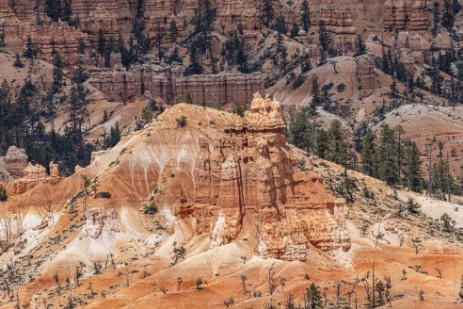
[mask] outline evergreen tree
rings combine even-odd
[[[433,36],[436,36],[438,32],[438,26],[440,22],[440,15],[439,4],[438,2],[434,2],[433,17],[433,25],[432,32]]]
[[[296,38],[298,35],[300,30],[297,24],[295,23],[294,23],[291,29],[290,34],[291,38]]]
[[[171,41],[174,43],[176,43],[179,32],[178,31],[177,25],[174,19],[172,19],[170,25],[170,29]]]
[[[388,58],[385,52],[384,48],[383,47],[382,56],[382,61],[381,68],[383,72],[387,74],[391,74],[390,64],[388,60]]]
[[[97,50],[100,55],[103,56],[105,55],[106,45],[106,43],[103,30],[104,29],[100,28],[98,34],[98,45]]]
[[[452,29],[454,25],[454,20],[453,3],[450,2],[450,0],[444,0],[444,12],[442,16],[442,26],[448,30],[448,31],[452,31]]]
[[[34,59],[37,57],[38,51],[34,44],[33,44],[32,40],[30,36],[27,36],[26,43],[26,49],[23,54],[23,56],[29,59]]]
[[[198,74],[202,74],[203,70],[202,66],[201,65],[198,60],[197,52],[195,48],[191,48],[190,51],[190,64],[185,71],[185,76],[195,75]]]
[[[64,2],[62,16],[62,20],[66,22],[70,25],[72,25],[73,24],[71,20],[72,15],[71,0],[63,0]]]
[[[62,4],[61,0],[45,0],[44,6],[44,10],[47,16],[51,18],[53,22],[57,22],[62,16]]]
[[[362,160],[363,172],[368,175],[372,177],[378,177],[377,170],[377,157],[376,146],[375,135],[369,130],[364,137],[362,153]]]
[[[63,81],[63,62],[61,58],[58,53],[55,53],[53,60],[53,66],[54,64],[53,73],[53,80],[52,89],[53,93],[57,93],[61,89]]]
[[[356,41],[356,51],[354,56],[359,56],[365,54],[366,54],[366,48],[365,44],[362,39],[360,35],[358,35]]]
[[[323,52],[328,52],[329,48],[329,39],[328,34],[325,23],[323,20],[320,20],[319,25],[319,43]]]
[[[312,85],[311,89],[312,99],[311,103],[314,109],[315,108],[321,105],[322,101],[321,97],[320,96],[320,89],[318,83],[318,77],[315,75],[313,75],[312,80]]]
[[[303,29],[307,33],[308,33],[310,25],[310,12],[309,5],[307,0],[303,0],[302,4],[301,5],[301,18]]]
[[[380,179],[384,181],[389,185],[398,184],[399,178],[397,171],[397,152],[395,130],[390,128],[386,123],[381,128],[380,132],[379,153],[379,173]]]
[[[420,154],[419,150],[417,146],[414,142],[409,142],[406,149],[406,158],[407,158],[405,175],[406,177],[406,182],[409,189],[415,192],[421,192],[424,183],[424,179],[422,177],[422,173],[421,166],[422,162],[420,159]]]
[[[263,0],[262,7],[261,17],[261,21],[265,27],[269,28],[272,27],[274,18],[275,18],[275,14],[273,6],[273,0]]]
[[[5,41],[6,39],[5,29],[5,25],[3,24],[1,25],[0,36],[0,47],[5,47],[6,45]]]
[[[111,54],[115,51],[115,47],[114,38],[111,36],[109,39],[107,44],[104,49],[104,53],[105,67],[110,67],[111,65]]]
[[[349,148],[350,144],[347,140],[346,133],[343,128],[341,122],[336,119],[331,122],[330,127],[328,131],[330,142],[331,140],[330,153],[330,161],[343,166],[346,166],[348,160],[350,156],[349,152]]]
[[[23,62],[22,62],[18,53],[16,53],[15,58],[14,67],[19,68],[23,68],[24,66]]]
[[[86,47],[85,42],[83,38],[81,38],[79,39],[78,54],[84,55],[82,54],[85,54],[85,51]]]
[[[275,26],[275,30],[282,34],[286,34],[288,32],[288,28],[286,22],[284,18],[284,16],[280,16],[279,18],[278,16]]]
[[[314,133],[316,129],[314,122],[316,116],[316,112],[310,107],[305,106],[297,113],[293,107],[289,111],[289,122],[288,126],[290,138],[290,142],[294,144],[295,146],[305,150],[309,153],[313,153],[315,149],[315,144],[316,140],[314,139],[315,135]]]
[[[331,143],[330,136],[327,131],[322,128],[321,128],[317,130],[317,145],[316,143],[317,149],[317,154],[320,158],[324,159],[328,159],[328,155],[330,152],[330,147]]]
[[[214,29],[214,23],[217,17],[217,13],[215,8],[210,0],[200,0],[198,7],[195,11],[195,14],[192,20],[192,24],[194,25],[194,33],[196,36],[196,41],[195,43],[196,47],[190,47],[193,48],[199,47],[203,54],[210,46],[210,34]]]
[[[309,306],[305,308],[313,309],[316,309],[323,308],[323,302],[321,294],[318,289],[316,285],[313,283],[306,289],[305,298],[305,303]]]

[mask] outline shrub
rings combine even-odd
[[[158,212],[158,209],[156,205],[154,204],[150,204],[149,206],[145,206],[144,211],[145,214],[154,215]]]
[[[186,126],[188,123],[187,118],[186,116],[182,116],[176,119],[177,125],[178,128],[182,128]]]
[[[407,209],[410,213],[415,214],[415,215],[420,213],[420,205],[417,203],[411,198],[410,197],[407,203]]]
[[[108,199],[112,197],[112,196],[110,192],[108,192],[102,191],[104,192],[99,192],[96,194],[96,198],[101,198]]]
[[[305,81],[306,80],[306,76],[302,75],[298,75],[298,77],[294,80],[292,84],[292,88],[295,89],[299,88]]]
[[[0,201],[2,202],[7,201],[8,197],[8,194],[6,188],[0,188]]]

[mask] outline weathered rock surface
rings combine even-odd
[[[375,88],[376,78],[374,70],[374,65],[372,59],[367,55],[363,55],[356,58],[356,62],[357,66],[356,73],[360,89],[360,97],[365,98],[369,96],[374,92]]]
[[[226,244],[236,239],[242,230],[245,218],[253,218],[260,239],[261,247],[265,247],[265,255],[288,260],[305,260],[308,248],[312,245],[325,251],[342,248],[346,250],[350,248],[349,236],[344,227],[344,219],[342,213],[334,213],[335,202],[333,197],[327,193],[319,175],[299,171],[294,157],[286,147],[285,125],[281,116],[279,103],[256,95],[252,102],[250,110],[246,112],[244,118],[232,117],[227,121],[221,138],[215,140],[199,139],[200,149],[193,168],[195,176],[193,194],[162,187],[163,194],[157,195],[155,201],[157,205],[173,205],[174,215],[178,218],[194,217],[197,221],[196,230],[198,234],[206,233],[211,235],[213,246]]]
[[[413,31],[424,31],[428,29],[428,21],[425,3],[425,0],[386,0],[384,4],[384,14],[383,16],[385,29],[389,31],[394,30],[402,30],[407,29]]]
[[[134,98],[144,96],[147,91],[154,97],[162,98],[165,102],[172,103],[179,99],[183,98],[186,94],[191,94],[194,103],[199,104],[214,104],[241,103],[251,102],[253,94],[257,92],[264,93],[263,81],[260,74],[251,74],[225,73],[213,75],[199,75],[184,77],[183,74],[184,70],[182,66],[176,65],[171,66],[161,65],[157,63],[148,63],[140,65],[135,65],[128,71],[121,66],[116,66],[112,71],[104,70],[92,73],[92,77],[88,82],[111,98],[123,99],[130,100]]]
[[[5,165],[5,169],[14,177],[23,177],[25,174],[25,169],[29,163],[29,159],[24,149],[18,148],[14,146],[10,146],[8,150],[4,159]]]
[[[14,196],[22,194],[32,189],[41,183],[43,184],[56,185],[60,180],[58,165],[51,162],[49,168],[51,174],[47,174],[46,168],[38,164],[33,165],[29,162],[23,172],[23,177],[6,184],[7,191],[9,196]]]

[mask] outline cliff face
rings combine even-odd
[[[29,163],[24,169],[22,173],[22,177],[15,180],[11,182],[5,184],[0,181],[0,186],[6,187],[9,196],[15,196],[23,194],[31,190],[40,184],[49,185],[56,185],[60,180],[58,165],[50,162],[50,174],[47,174],[45,167],[38,164],[34,165]]]
[[[169,103],[174,103],[178,99],[183,98],[186,94],[190,94],[195,104],[218,104],[223,105],[229,103],[243,104],[252,100],[252,95],[257,92],[264,93],[263,81],[260,74],[249,74],[227,73],[212,75],[199,75],[187,77],[183,76],[184,68],[181,66],[167,66],[154,63],[147,63],[142,65],[135,65],[128,71],[124,68],[120,66],[116,66],[112,71],[104,70],[94,72],[89,82],[98,89],[113,99],[124,99],[129,100],[143,96],[150,98],[158,97]]]
[[[184,190],[179,190],[174,184],[159,186],[158,190],[164,193],[154,195],[155,205],[172,205],[172,211],[177,218],[195,217],[196,221],[196,230],[198,234],[210,234],[212,248],[235,240],[244,228],[246,220],[251,220],[256,227],[259,243],[258,250],[260,255],[289,260],[305,260],[308,248],[312,245],[324,251],[350,248],[349,236],[344,228],[343,203],[336,203],[334,198],[326,192],[320,176],[308,171],[299,170],[296,159],[286,145],[285,126],[280,114],[280,103],[255,95],[250,108],[242,119],[237,116],[227,119],[221,138],[211,140],[203,138],[198,139],[199,149],[192,169],[194,176],[192,192],[185,191],[185,185],[180,186]],[[176,163],[172,162],[169,170],[175,170]]]
[[[384,4],[384,14],[383,16],[385,29],[389,31],[396,30],[402,30],[406,29],[414,31],[424,31],[428,29],[428,19],[426,11],[426,5],[424,0],[387,0]]]

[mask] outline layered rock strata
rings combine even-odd
[[[180,101],[188,94],[192,97],[193,103],[198,104],[218,104],[223,105],[229,103],[238,103],[240,104],[252,101],[252,95],[257,92],[264,93],[263,81],[260,74],[240,74],[236,73],[230,74],[226,73],[214,75],[200,75],[185,77],[183,75],[184,69],[180,66],[165,66],[154,63],[148,63],[134,66],[128,71],[121,66],[116,66],[112,71],[104,70],[93,73],[89,82],[98,89],[113,99],[124,99],[129,100],[139,97],[145,96],[156,98],[160,98],[169,103]]]
[[[195,229],[198,234],[209,234],[211,238],[211,247],[226,244],[238,238],[244,227],[245,222],[252,221],[259,244],[255,249],[257,254],[288,260],[304,260],[311,245],[325,251],[350,248],[349,237],[344,225],[343,204],[338,202],[327,192],[319,175],[299,170],[296,159],[286,144],[285,125],[280,113],[280,103],[255,95],[250,110],[246,112],[244,118],[232,115],[226,124],[221,138],[215,139],[200,138],[198,142],[200,148],[192,168],[194,179],[193,183],[182,185],[183,190],[175,190],[159,186],[157,191],[163,191],[154,198],[155,205],[171,205],[173,213],[177,218],[195,218]],[[185,191],[185,187],[195,184],[189,191]]]

